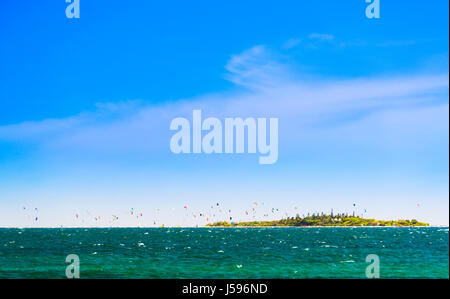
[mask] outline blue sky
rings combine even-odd
[[[436,224],[448,224],[449,131],[448,126],[448,1],[381,1],[381,19],[366,19],[364,1],[130,1],[81,1],[81,19],[66,19],[64,1],[5,1],[0,3],[0,101],[0,226],[110,225],[111,215],[123,215],[115,225],[184,225],[205,224],[191,215],[201,213],[222,214],[207,210],[216,203],[225,210],[231,209],[234,220],[250,220],[244,212],[260,201],[256,216],[259,220],[272,206],[290,215],[326,211],[367,212],[365,216],[376,218],[416,218]],[[192,109],[201,109],[207,117],[279,117],[279,159],[275,165],[259,165],[255,155],[173,155],[169,148],[171,119],[178,116],[192,118]],[[142,211],[144,216],[137,220],[130,216],[130,208]],[[31,211],[38,207],[39,221],[32,221]],[[102,216],[102,221],[92,220],[94,215]],[[285,215],[269,214],[274,219]]]

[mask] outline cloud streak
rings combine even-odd
[[[396,110],[396,118],[405,113],[415,112],[432,107],[445,107],[448,102],[448,74],[410,74],[402,76],[386,76],[340,80],[316,77],[295,73],[290,66],[282,63],[276,54],[263,46],[256,46],[237,55],[233,55],[224,68],[228,71],[226,78],[239,87],[233,92],[211,94],[164,104],[150,105],[143,102],[132,102],[99,104],[95,111],[81,113],[67,118],[20,123],[0,127],[0,141],[24,144],[33,144],[47,149],[63,151],[73,151],[77,150],[108,153],[133,151],[152,152],[168,152],[169,133],[168,126],[174,117],[190,117],[193,109],[202,109],[205,116],[226,117],[279,117],[281,123],[288,127],[298,129],[310,127],[338,127],[357,121],[362,121],[370,116],[385,111]],[[314,36],[314,38],[331,39],[330,36]],[[369,132],[374,128],[364,127]],[[295,141],[286,140],[289,144]],[[289,139],[286,133],[284,138]]]

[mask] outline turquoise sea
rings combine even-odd
[[[45,229],[30,228],[26,229],[0,229],[0,278],[65,278],[67,254],[78,254],[80,261],[80,278],[365,278],[367,254],[376,254],[380,258],[380,278],[449,278],[449,228],[443,228],[49,228]]]

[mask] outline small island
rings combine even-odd
[[[430,226],[426,223],[420,222],[414,219],[410,220],[382,220],[368,219],[357,216],[344,214],[329,215],[321,213],[323,214],[317,214],[309,215],[303,218],[297,215],[296,217],[289,217],[285,219],[270,221],[263,221],[241,222],[236,223],[234,222],[218,222],[207,224],[210,227],[356,227],[364,226],[371,227],[417,227]]]

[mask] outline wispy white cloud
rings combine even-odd
[[[387,41],[381,42],[376,44],[376,46],[381,47],[402,46],[406,46],[413,45],[417,43],[417,41],[413,40],[399,40],[395,41]]]
[[[289,49],[294,48],[300,45],[302,45],[309,48],[314,47],[312,48],[317,47],[320,43],[327,42],[333,42],[335,39],[334,35],[330,34],[318,33],[312,33],[307,36],[303,38],[292,38],[286,41],[282,46],[283,49]]]
[[[164,104],[145,104],[145,102],[132,102],[99,104],[95,111],[81,113],[72,117],[14,124],[0,127],[0,140],[6,142],[30,143],[55,150],[68,151],[80,150],[107,153],[135,151],[155,152],[168,151],[169,125],[172,119],[179,116],[190,117],[193,109],[202,109],[205,115],[220,117],[244,117],[251,116],[278,117],[283,125],[299,131],[306,126],[341,126],[352,122],[361,121],[384,111],[396,110],[395,114],[385,114],[383,121],[387,125],[386,117],[398,118],[412,111],[419,111],[435,106],[446,104],[445,99],[448,95],[448,74],[409,74],[401,76],[386,76],[341,80],[308,76],[304,74],[297,74],[287,65],[280,62],[276,53],[269,51],[265,46],[256,46],[237,55],[233,55],[225,67],[228,72],[226,78],[240,88],[233,92],[211,94]],[[371,127],[365,126],[366,134],[370,134]],[[372,121],[373,130],[376,126],[377,118]]]
[[[305,48],[318,48],[322,46],[326,46],[339,47],[377,47],[381,48],[394,47],[403,47],[416,45],[422,43],[427,43],[432,42],[437,40],[435,39],[407,40],[387,40],[375,42],[369,42],[365,40],[358,39],[348,40],[344,40],[332,34],[326,33],[312,33],[304,37],[300,37],[292,38],[286,41],[282,46],[283,49],[290,49],[302,46]]]
[[[334,35],[330,34],[317,33],[313,33],[308,36],[309,39],[314,39],[322,41],[330,41],[335,39]]]
[[[263,46],[259,45],[251,48],[237,55],[232,55],[225,67],[228,72],[225,78],[239,86],[243,86],[250,89],[269,89],[283,84],[286,79],[286,66],[282,65],[276,58],[276,55]]]
[[[283,44],[283,48],[286,49],[290,49],[297,46],[298,45],[304,40],[300,38],[292,38],[288,40]]]

